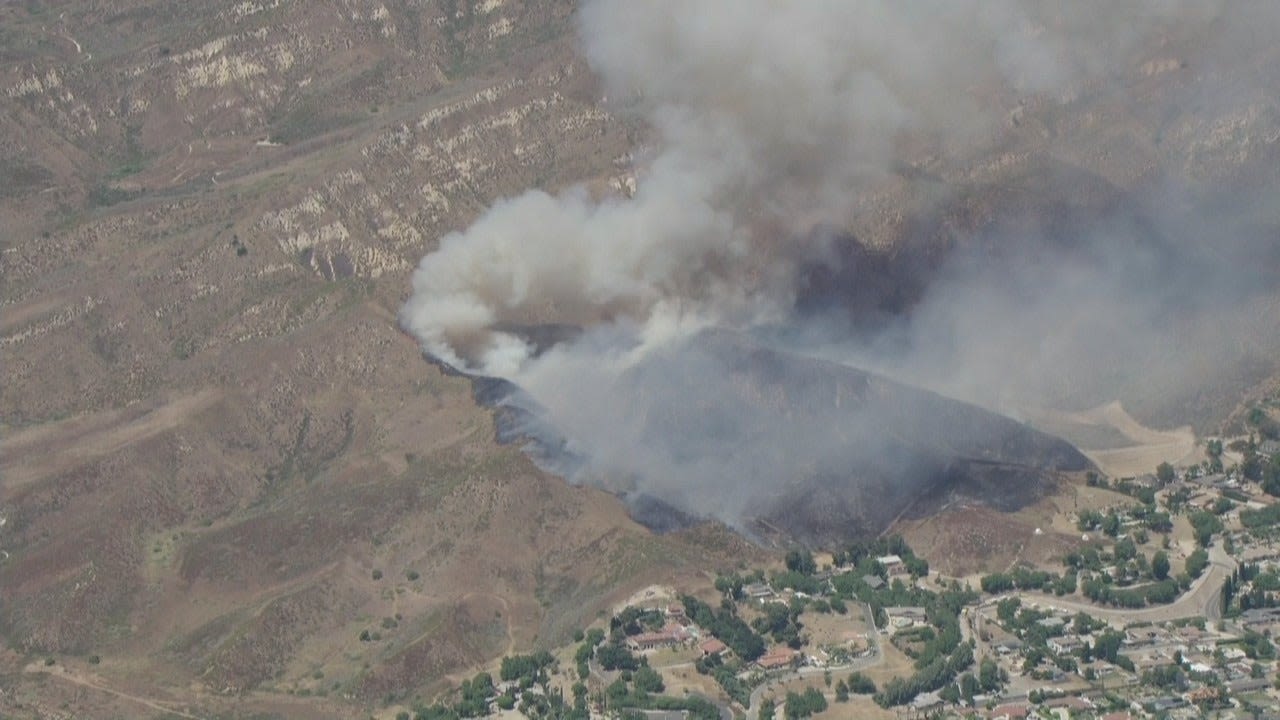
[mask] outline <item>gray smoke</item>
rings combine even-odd
[[[998,150],[1009,118],[1027,105],[1066,115],[1086,96],[1132,94],[1133,70],[1169,44],[1194,47],[1203,66],[1172,102],[1236,107],[1258,105],[1244,126],[1221,131],[1249,134],[1248,155],[1231,167],[1263,166],[1277,127],[1273,64],[1256,61],[1280,26],[1275,5],[1159,0],[1140,2],[848,2],[749,0],[641,2],[594,0],[579,10],[582,51],[608,90],[609,108],[641,118],[656,132],[658,146],[640,162],[634,196],[594,199],[578,187],[554,196],[536,190],[499,203],[465,231],[448,235],[419,265],[401,320],[430,354],[466,372],[508,379],[524,391],[516,399],[563,435],[570,451],[584,459],[579,478],[652,493],[687,510],[739,523],[753,495],[788,481],[795,452],[762,445],[735,458],[722,456],[737,443],[690,437],[657,440],[633,398],[714,386],[729,374],[713,355],[679,350],[705,328],[731,328],[792,350],[863,366],[1004,412],[1085,406],[1140,386],[1146,399],[1242,368],[1231,377],[1257,376],[1280,337],[1275,299],[1277,257],[1272,177],[1226,193],[1211,193],[1213,152],[1238,152],[1229,139],[1224,150],[1212,124],[1169,127],[1188,153],[1171,152],[1139,194],[1120,191],[1095,177],[1108,201],[1079,209],[1057,202],[1079,192],[1079,176],[1047,171],[1021,201],[995,206],[1000,218],[942,235],[930,230],[879,266],[857,262],[845,232],[869,211],[860,202],[871,189],[931,166],[964,167]],[[926,179],[911,186],[923,226],[945,222],[959,198],[950,183]],[[549,350],[534,336],[548,326],[568,329]],[[784,422],[763,402],[752,428]],[[806,439],[781,433],[771,441],[803,447]]]

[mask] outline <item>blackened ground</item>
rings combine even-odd
[[[476,401],[493,408],[499,441],[521,443],[542,464],[577,480],[591,481],[593,472],[637,478],[624,495],[636,520],[659,532],[679,529],[711,516],[760,537],[768,534],[817,545],[879,534],[901,515],[928,512],[958,497],[1009,512],[1034,502],[1055,487],[1063,472],[1086,470],[1091,463],[1070,444],[1000,415],[855,368],[764,347],[746,335],[712,330],[655,355],[617,380],[606,412],[617,420],[616,435],[634,440],[636,466],[600,468],[566,450],[570,442],[519,388],[502,379],[472,377]],[[573,447],[591,448],[590,439],[574,438]]]

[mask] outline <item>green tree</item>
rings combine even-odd
[[[1011,597],[1000,600],[997,604],[997,616],[1000,621],[1007,624],[1013,622],[1016,617],[1021,605],[1020,599],[1016,597]]]
[[[841,680],[837,682],[835,689],[835,698],[837,702],[847,702],[849,699],[849,690],[844,680]]]
[[[1132,559],[1136,556],[1136,546],[1134,542],[1131,538],[1126,537],[1115,543],[1114,550],[1114,554],[1117,561],[1124,561]]]
[[[1121,526],[1121,521],[1117,513],[1113,511],[1107,515],[1102,524],[1102,529],[1105,534],[1112,537],[1116,537],[1119,533]]]
[[[870,695],[876,693],[876,687],[873,681],[865,675],[859,672],[853,672],[846,681],[846,686],[849,692],[856,694]]]
[[[636,690],[654,694],[662,693],[665,688],[663,680],[660,674],[648,666],[640,667],[636,672],[633,680]]]
[[[989,693],[999,689],[1003,684],[1006,678],[1004,674],[993,660],[989,658],[984,658],[980,664],[978,680],[983,691]]]
[[[1161,462],[1156,468],[1156,477],[1161,485],[1166,485],[1172,482],[1176,479],[1176,474],[1174,468],[1167,462]]]
[[[1193,579],[1198,577],[1209,564],[1208,553],[1201,547],[1192,552],[1188,557],[1185,564],[1185,571],[1188,576]]]
[[[953,704],[958,704],[961,699],[960,689],[954,682],[945,686],[939,693],[939,697],[945,702]],[[1096,477],[1094,480],[1096,484]]]
[[[800,720],[825,711],[828,705],[824,695],[815,688],[806,688],[803,693],[787,692],[785,704],[785,715],[788,720]]]
[[[1170,569],[1170,562],[1167,554],[1162,550],[1156,552],[1152,558],[1151,565],[1152,576],[1157,580],[1165,580],[1168,576]]]
[[[816,564],[811,552],[803,548],[790,550],[786,555],[785,563],[788,570],[806,575],[812,575],[816,570]]]
[[[772,697],[763,699],[759,712],[758,720],[774,720],[776,712],[776,704]]]

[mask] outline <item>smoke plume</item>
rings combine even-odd
[[[831,456],[802,434],[762,431],[788,422],[771,403],[736,403],[732,433],[718,437],[715,401],[730,373],[721,354],[695,350],[708,327],[746,332],[762,343],[859,366],[1010,414],[1088,405],[1129,393],[1155,417],[1200,410],[1194,389],[1223,376],[1234,389],[1271,370],[1278,337],[1276,217],[1271,174],[1219,193],[1216,173],[1237,178],[1250,168],[1274,166],[1277,126],[1275,64],[1261,62],[1280,15],[1272,6],[1169,0],[1117,3],[978,0],[901,3],[749,0],[661,1],[591,0],[578,13],[582,52],[605,86],[610,111],[640,118],[653,130],[657,144],[637,161],[633,196],[595,198],[579,187],[554,195],[535,190],[497,203],[468,229],[448,235],[419,264],[401,319],[429,354],[467,373],[507,379],[522,390],[508,399],[556,430],[582,479],[652,494],[680,508],[739,524],[754,495],[790,481],[796,458]],[[1108,104],[1096,98],[1128,98],[1129,117],[1097,120],[1158,125],[1172,147],[1124,189],[1055,155],[1049,119]],[[1025,185],[1002,193],[982,184],[980,168],[990,167],[1026,113],[1043,119],[1046,139]],[[1134,69],[1172,48],[1198,63],[1174,89],[1145,105]],[[661,397],[664,408],[688,399],[706,413],[705,437],[656,438],[662,424],[645,420],[644,397]],[[890,249],[868,247],[849,232],[875,213],[915,212]],[[1215,147],[1214,122],[1243,107],[1246,142]],[[897,182],[911,206],[885,209],[867,199]],[[847,432],[873,435],[874,417]]]

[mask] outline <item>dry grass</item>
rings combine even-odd
[[[879,707],[869,696],[863,696],[851,695],[848,703],[830,703],[827,710],[815,716],[818,720],[835,720],[851,718],[857,718],[861,720],[897,720],[900,716],[893,710]]]
[[[1126,412],[1118,401],[1105,404],[1084,412],[1074,413],[1048,413],[1041,419],[1046,428],[1074,441],[1103,472],[1112,477],[1130,477],[1151,472],[1162,462],[1183,465],[1198,462],[1200,458],[1194,430],[1189,426],[1166,430],[1158,430],[1144,426]]]
[[[866,635],[874,630],[867,626],[861,612],[854,605],[846,615],[806,612],[801,617],[801,621],[804,626],[804,633],[809,636],[811,649],[826,646],[845,646],[852,642],[865,648],[867,642]]]

